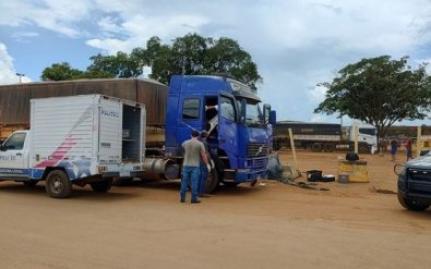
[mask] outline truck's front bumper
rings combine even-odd
[[[414,200],[422,204],[431,204],[431,194],[427,194],[415,193],[407,192],[400,190],[398,190],[398,195],[406,199],[407,200]]]
[[[417,201],[421,203],[427,204],[431,204],[431,181],[422,181],[416,180],[410,176],[404,175],[400,175],[397,182],[398,188],[398,195],[407,199]]]
[[[248,182],[252,182],[258,179],[263,178],[266,176],[266,169],[264,170],[257,170],[245,169],[240,169],[236,171],[235,176],[235,182],[239,183]]]

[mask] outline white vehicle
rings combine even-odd
[[[375,127],[369,126],[354,125],[356,124],[353,125],[348,127],[347,132],[348,132],[348,136],[350,141],[353,142],[355,141],[355,137],[356,127],[358,130],[358,142],[367,145],[371,146],[371,153],[375,153],[374,152],[377,148],[377,132]]]
[[[9,136],[0,147],[0,181],[10,180],[24,183],[31,187],[41,180],[45,180],[46,191],[49,196],[56,198],[65,198],[71,194],[73,184],[84,186],[89,183],[95,192],[107,192],[110,188],[114,177],[122,177],[139,176],[143,171],[143,166],[145,150],[145,135],[146,113],[144,105],[101,95],[83,95],[78,96],[35,99],[31,100],[30,131],[16,131]]]

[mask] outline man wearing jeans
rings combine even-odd
[[[198,140],[199,132],[195,131],[192,131],[192,138],[186,141],[182,145],[184,152],[184,157],[181,182],[180,199],[181,203],[185,202],[186,194],[190,185],[191,189],[191,195],[192,193],[191,203],[200,203],[200,201],[198,200],[200,172],[200,165],[201,159],[206,165],[209,172],[211,169],[206,154],[205,148],[203,143]]]

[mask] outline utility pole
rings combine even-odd
[[[16,76],[20,77],[19,78],[19,82],[21,85],[22,81],[22,78],[26,75],[22,73],[16,73]]]

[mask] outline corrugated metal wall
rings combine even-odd
[[[168,87],[155,81],[135,79],[96,79],[94,80],[82,80],[55,82],[32,83],[26,84],[8,85],[0,86],[0,124],[14,124],[21,123],[25,124],[29,122],[30,106],[30,99],[35,98],[66,96],[97,93],[109,96],[140,102],[146,104],[147,114],[147,125],[156,126],[160,126],[164,125],[166,110]]]

